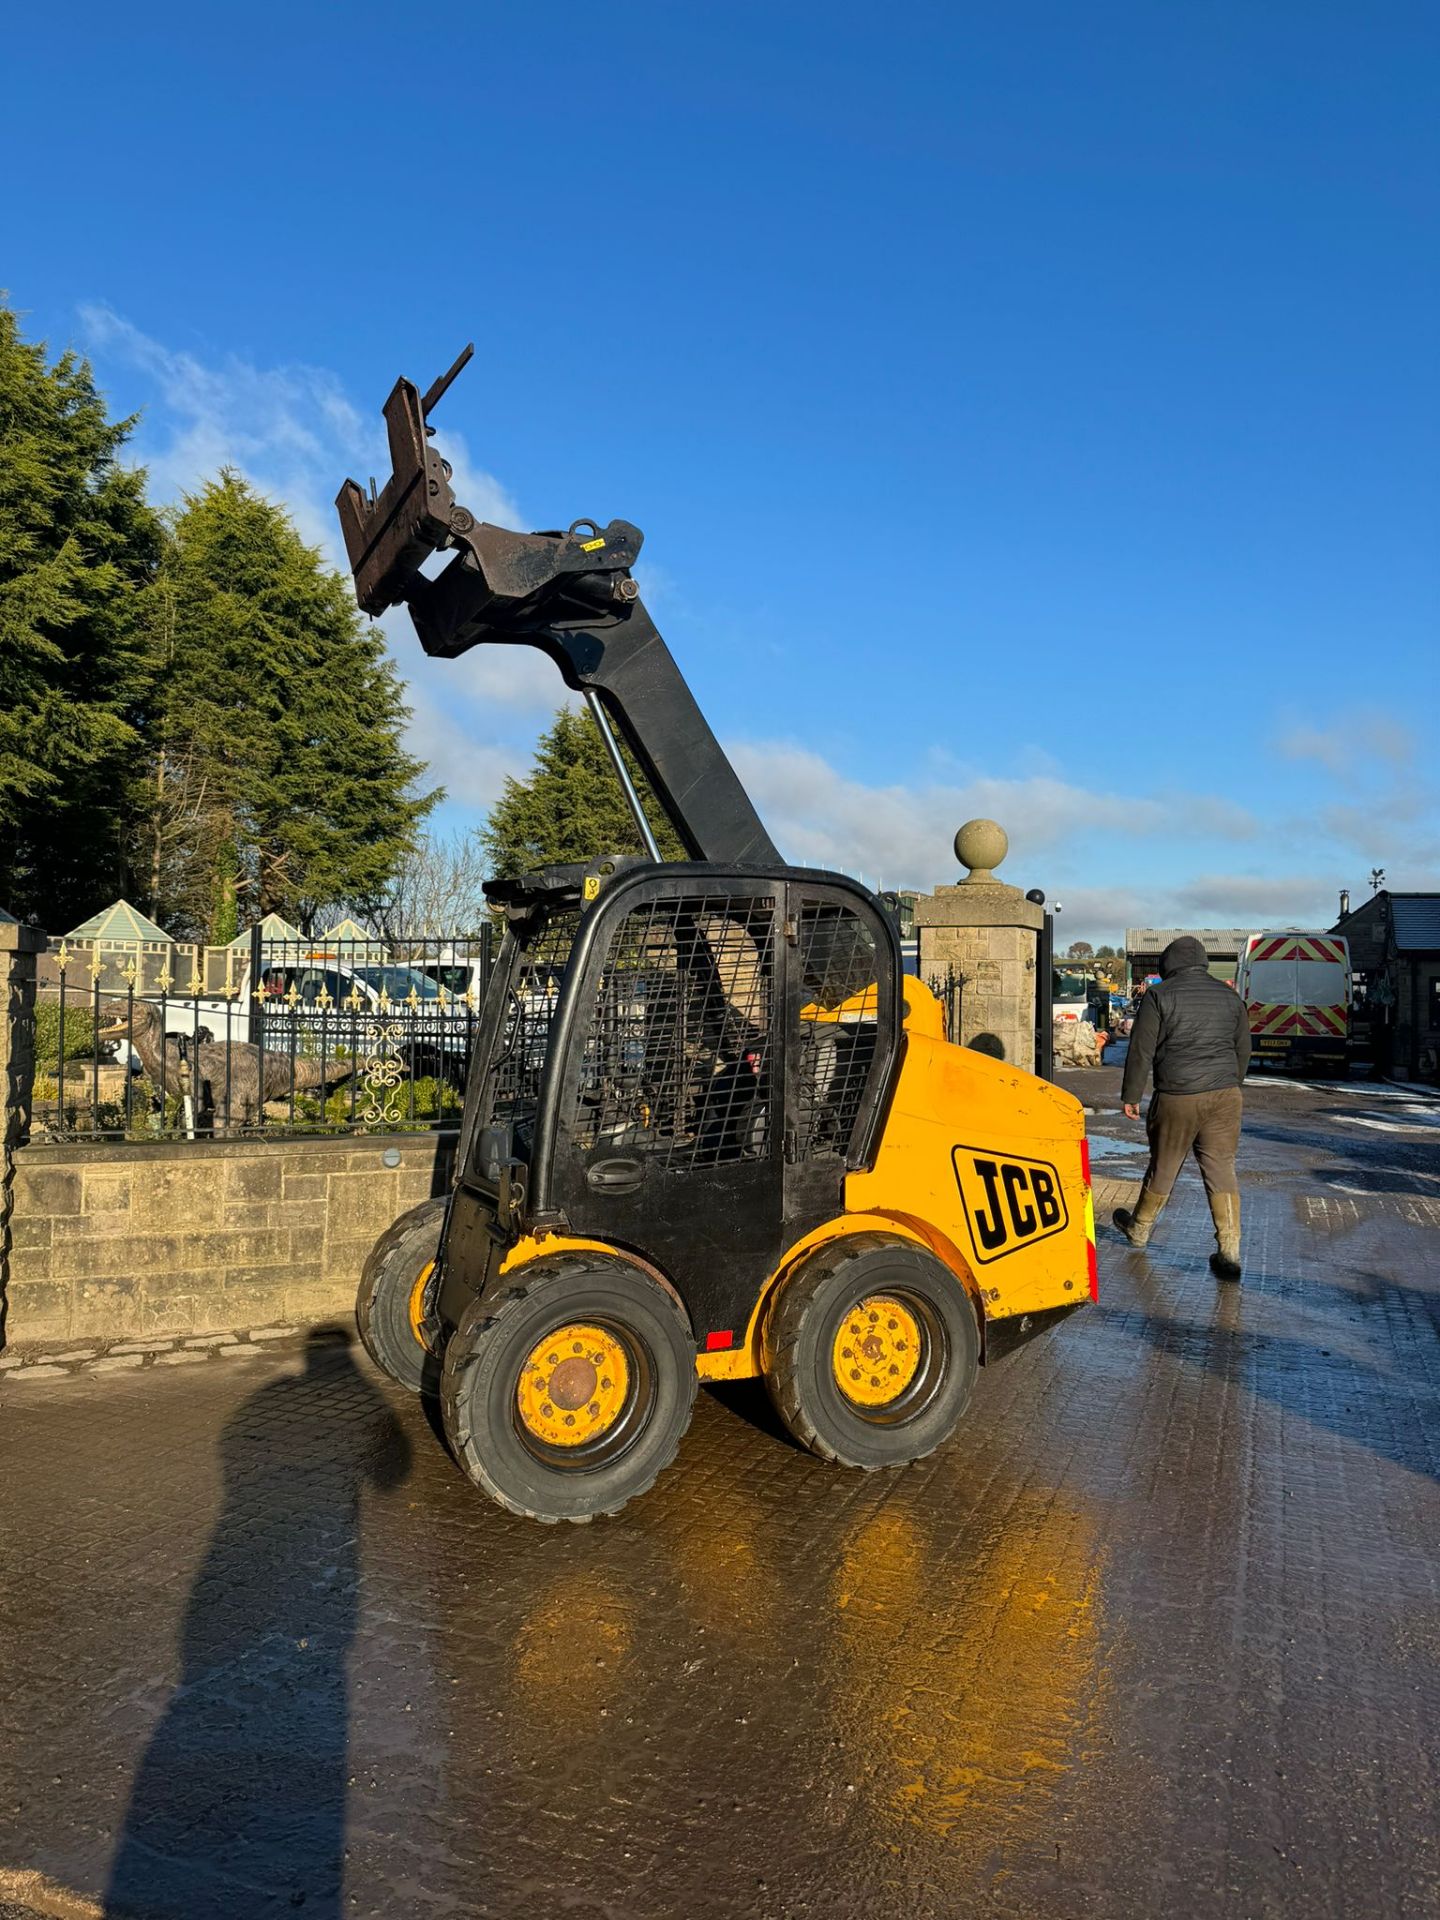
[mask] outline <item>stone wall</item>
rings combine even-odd
[[[276,1321],[300,1324],[351,1314],[362,1264],[374,1240],[398,1214],[448,1185],[456,1135],[450,1134],[134,1144],[105,1148],[28,1145],[14,1151],[8,1260],[3,1279],[6,1347],[80,1340],[99,1344],[148,1336],[241,1329]]]

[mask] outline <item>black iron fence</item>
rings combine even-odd
[[[928,982],[930,990],[940,1004],[944,1017],[946,1038],[953,1044],[961,1044],[963,1035],[963,1002],[966,977],[950,962],[943,975],[933,973]]]
[[[37,1003],[36,1068],[31,1120],[34,1136],[97,1141],[229,1137],[262,1133],[335,1133],[427,1129],[458,1121],[468,1061],[493,958],[494,934],[389,942],[356,930],[342,938],[261,940],[257,931],[240,976],[219,993],[179,992],[166,971],[147,981],[138,967],[64,964]]]

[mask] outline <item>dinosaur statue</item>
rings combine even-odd
[[[162,1100],[171,1094],[193,1098],[197,1127],[226,1133],[259,1123],[265,1103],[313,1090],[323,1095],[354,1075],[354,1061],[324,1060],[287,1050],[263,1050],[249,1042],[219,1043],[205,1037],[197,1043],[163,1031],[160,1008],[137,997],[113,1022],[97,1031],[97,1039],[127,1039],[138,1055],[150,1084]]]

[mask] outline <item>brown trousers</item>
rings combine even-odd
[[[1153,1094],[1146,1119],[1150,1156],[1142,1190],[1162,1200],[1168,1197],[1188,1154],[1193,1151],[1207,1194],[1239,1193],[1235,1164],[1242,1119],[1242,1090],[1237,1086],[1196,1094]]]

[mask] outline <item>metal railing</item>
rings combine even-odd
[[[944,1018],[946,1039],[953,1044],[961,1044],[963,1033],[963,1007],[966,976],[952,963],[948,963],[944,975],[932,974],[927,984],[940,1005]]]
[[[390,942],[356,933],[341,940],[260,940],[258,930],[239,978],[217,993],[177,990],[167,968],[148,980],[133,959],[117,965],[92,954],[88,965],[61,960],[57,985],[42,990],[38,1003],[33,1133],[51,1139],[107,1141],[429,1129],[458,1122],[467,1067],[493,957],[494,939],[489,928],[477,935]]]

